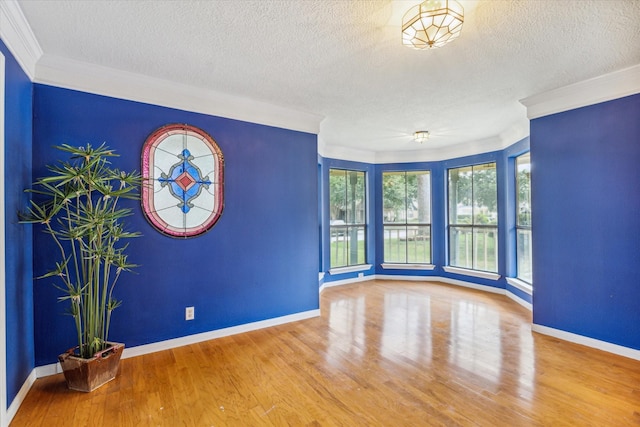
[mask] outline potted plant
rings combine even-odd
[[[113,290],[122,272],[129,271],[136,266],[128,261],[126,251],[128,244],[127,239],[137,237],[139,233],[126,231],[122,220],[133,213],[131,209],[118,206],[121,199],[138,199],[141,179],[137,172],[124,172],[112,167],[109,159],[117,155],[104,144],[96,148],[90,145],[75,147],[64,144],[54,147],[71,156],[69,161],[60,161],[56,166],[48,166],[49,176],[36,180],[28,191],[33,194],[29,208],[20,215],[23,222],[39,224],[54,241],[58,251],[55,267],[39,278],[55,278],[55,286],[64,293],[58,300],[70,302],[69,313],[74,318],[77,335],[77,346],[60,355],[59,359],[69,388],[82,391],[91,391],[115,377],[124,345],[108,341],[111,313],[122,303],[113,297]]]

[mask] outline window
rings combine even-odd
[[[530,154],[526,153],[516,158],[516,181],[517,189],[516,206],[517,210],[516,217],[516,227],[517,235],[516,239],[517,249],[516,255],[517,263],[517,278],[531,284],[533,283],[532,272],[532,257],[531,204],[531,178],[530,173],[531,167]]]
[[[143,183],[141,200],[144,214],[152,225],[160,232],[172,237],[185,238],[201,235],[213,227],[222,214],[223,206],[223,176],[224,162],[221,150],[211,136],[202,130],[190,125],[172,124],[158,129],[149,136],[143,147],[142,160]]]
[[[493,272],[497,272],[498,249],[497,230],[498,221],[497,208],[496,163],[484,164],[452,169],[448,169],[449,237],[449,266]]]
[[[365,173],[361,171],[330,169],[329,173],[330,213],[330,246],[331,250],[330,267],[334,268],[366,264],[366,210],[365,187]]]
[[[430,173],[426,171],[412,171],[408,172],[385,172],[382,177],[383,199],[384,263],[431,263],[431,186]]]

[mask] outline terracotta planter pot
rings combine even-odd
[[[92,358],[88,359],[80,358],[74,354],[78,347],[74,348],[58,356],[58,359],[62,367],[67,385],[69,389],[86,392],[92,391],[116,377],[118,371],[120,358],[124,349],[124,344],[118,343],[109,343],[108,348],[95,354]]]

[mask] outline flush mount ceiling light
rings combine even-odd
[[[414,140],[417,142],[422,143],[429,139],[430,134],[429,131],[416,131],[414,134]]]
[[[402,23],[402,29],[403,45],[416,49],[435,48],[440,47],[456,38],[460,35],[464,18],[464,11],[462,6],[456,0],[428,0],[412,8],[404,15]]]

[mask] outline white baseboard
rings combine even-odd
[[[530,311],[532,311],[532,304],[519,297],[511,292],[507,290],[506,292],[506,296],[514,301],[520,305],[526,308]]]
[[[381,274],[377,274],[374,276],[369,276],[370,278],[382,280],[390,280],[411,281],[415,281],[424,282],[438,280],[438,276],[423,276],[401,275],[393,275]]]
[[[320,294],[327,287],[338,286],[361,281],[378,279],[382,280],[415,281],[425,282],[434,281],[465,287],[506,296],[527,309],[532,311],[532,304],[505,289],[463,281],[461,280],[448,278],[440,276],[384,275],[377,274],[377,275],[366,276],[362,278],[348,279],[325,283],[320,288]]]
[[[533,323],[532,326],[532,331],[547,335],[567,341],[615,354],[637,360],[640,360],[640,350],[630,348],[595,339],[561,330]]]
[[[491,272],[464,268],[455,267],[447,266],[443,266],[443,270],[449,273],[457,274],[485,279],[493,280],[497,280],[501,277],[499,274]]]
[[[532,331],[555,337],[567,341],[583,345],[637,360],[640,360],[640,350],[630,348],[583,336],[552,328],[536,324],[532,324]],[[467,282],[455,279],[446,278],[439,276],[413,276],[391,275],[374,275],[365,277],[366,281],[375,279],[388,280],[417,281],[427,282],[430,281],[437,281],[446,283],[504,295],[529,310],[532,310],[532,304],[522,299],[516,295],[504,289]],[[355,281],[349,278],[348,280],[331,282],[331,286],[337,286],[347,284]],[[322,286],[321,291],[325,288]]]
[[[377,279],[382,280],[412,281],[429,282],[435,281],[484,291],[504,295],[506,293],[505,289],[489,286],[477,284],[460,280],[448,278],[440,276],[428,276],[396,275],[383,275],[378,274],[361,277],[339,280],[331,282],[325,282],[320,288],[320,294],[326,287],[331,287],[344,285],[356,282],[368,281]]]
[[[468,282],[462,280],[454,279],[439,276],[435,276],[430,280],[438,281],[454,285],[470,288],[487,292],[492,293],[504,295],[506,293],[505,289],[491,286],[484,285]]]
[[[6,424],[4,425],[9,425],[12,420],[16,414],[19,408],[26,397],[27,394],[36,380],[37,378],[36,373],[36,369],[33,369],[25,381],[15,397],[8,408],[6,414]]]
[[[372,280],[378,276],[374,275],[370,275],[366,276],[362,275],[364,276],[340,280],[335,281],[325,282],[320,286],[319,290],[320,294],[325,288],[339,286],[348,284],[353,283],[367,281]]]
[[[61,365],[57,362],[55,363],[46,365],[42,365],[35,368],[36,374],[36,378],[40,378],[61,373],[62,373]]]
[[[320,316],[320,309],[316,309],[307,311],[279,317],[221,329],[187,336],[143,345],[127,348],[125,348],[122,357],[124,359],[184,346],[214,339],[252,331]],[[59,363],[39,366],[35,368],[37,378],[53,375],[62,372],[61,368]]]

